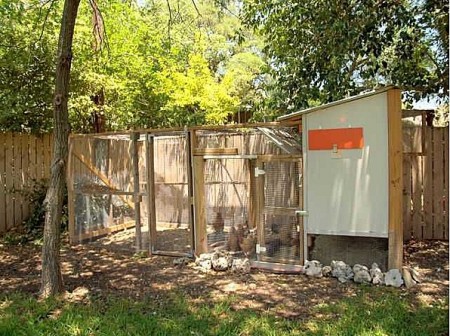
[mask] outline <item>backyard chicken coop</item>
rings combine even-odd
[[[73,243],[86,241],[125,229],[133,230],[135,250],[146,250],[155,255],[188,256],[218,249],[240,254],[253,260],[253,266],[295,271],[307,259],[318,259],[326,263],[336,258],[352,263],[377,263],[384,269],[401,267],[403,242],[402,223],[402,142],[400,89],[388,87],[281,117],[277,123],[219,126],[104,134],[74,135],[70,138],[68,179],[70,239]]]
[[[297,122],[209,127],[198,127],[186,129],[148,130],[139,132],[84,135],[73,135],[70,139],[69,182],[70,238],[73,243],[87,241],[124,229],[134,229],[136,250],[148,250],[155,255],[187,256],[217,249],[223,249],[246,256],[257,262],[299,265],[303,263],[304,255],[302,217],[298,215],[302,208],[302,141]]]

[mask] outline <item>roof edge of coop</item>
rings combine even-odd
[[[328,108],[351,102],[357,100],[362,99],[388,91],[392,89],[399,89],[399,87],[392,85],[384,87],[366,92],[368,91],[364,91],[360,94],[348,97],[328,103],[298,111],[293,112],[279,117],[276,119],[281,122],[286,121],[298,121],[302,115],[314,112]]]

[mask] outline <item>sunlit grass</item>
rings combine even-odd
[[[137,301],[115,298],[90,297],[89,303],[76,303],[53,299],[40,301],[20,293],[0,296],[0,335],[156,335],[352,335],[380,335],[445,335],[448,331],[448,297],[428,306],[416,300],[413,294],[402,295],[400,290],[387,288],[363,288],[357,296],[346,298],[334,304],[323,304],[312,307],[309,315],[298,319],[286,319],[267,311],[240,310],[235,308],[240,298],[231,296],[218,302],[192,300],[180,293],[174,292],[168,297],[156,299],[149,297]]]

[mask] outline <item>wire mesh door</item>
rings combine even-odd
[[[207,244],[209,252],[216,249],[225,249],[230,252],[244,254],[248,256],[252,255],[251,235],[249,221],[248,205],[249,191],[249,164],[248,160],[236,158],[210,158],[205,160],[204,169],[204,187],[207,229]],[[256,244],[256,239],[253,244],[253,250]]]
[[[166,255],[192,255],[192,220],[191,213],[190,192],[191,187],[189,166],[189,140],[187,132],[172,132],[168,134],[160,134],[149,136],[148,142],[149,148],[149,180],[153,182],[149,189],[154,201],[151,205],[149,221],[152,253]]]
[[[303,223],[302,218],[295,213],[302,208],[302,162],[300,158],[296,159],[289,159],[272,159],[268,161],[258,160],[257,166],[255,172],[257,176],[257,182],[260,186],[259,195],[262,213],[260,217],[260,225],[258,229],[258,244],[257,251],[260,261],[288,264],[303,264]]]

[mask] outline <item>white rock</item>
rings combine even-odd
[[[362,270],[367,271],[368,271],[368,268],[366,266],[359,264],[355,264],[353,267],[353,272],[355,273]]]
[[[416,283],[413,279],[411,275],[410,271],[408,267],[403,267],[402,270],[403,279],[406,287],[409,288],[410,288],[416,285]]]
[[[332,270],[331,266],[324,266],[322,269],[322,275],[326,277],[327,277],[331,276]]]
[[[250,273],[250,268],[251,270],[250,263],[250,262],[248,258],[244,258],[246,259],[235,259],[232,261],[231,270],[234,272],[245,274],[246,274]]]
[[[332,272],[332,276],[338,278],[340,282],[347,282],[345,281],[350,280],[353,278],[354,274],[351,267],[344,262],[342,261],[332,261],[331,264]]]
[[[353,279],[355,283],[369,283],[373,280],[372,279],[368,270],[366,266],[364,270],[364,268],[358,269],[358,270],[354,272],[354,277]]]
[[[402,276],[399,270],[397,269],[392,269],[385,273],[385,282],[386,286],[400,287],[404,282],[403,281]]]
[[[376,263],[373,263],[371,268],[370,270],[370,274],[372,278],[372,283],[376,285],[379,284],[383,284],[384,282],[384,275],[383,273]]]
[[[205,272],[210,271],[212,268],[212,264],[211,260],[205,259],[197,262],[196,263],[200,269],[201,270]]]
[[[305,264],[304,270],[306,275],[309,276],[318,277],[322,277],[322,266],[319,261],[314,260],[312,261],[306,261]]]
[[[207,260],[211,260],[214,253],[203,253],[199,255],[200,256],[196,258],[196,263],[197,265],[200,261]]]
[[[222,251],[218,251],[218,252],[213,253],[212,258],[211,256],[212,268],[216,271],[224,271],[231,267],[233,260],[233,258],[227,253]]]
[[[340,276],[342,277],[338,277],[338,281],[342,283],[346,283],[348,280],[345,276]]]

